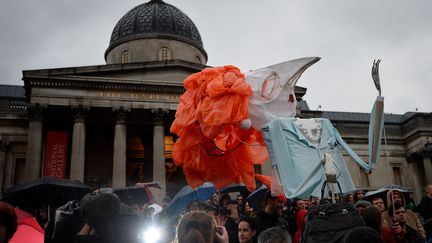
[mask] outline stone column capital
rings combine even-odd
[[[114,113],[115,119],[116,124],[125,124],[127,119],[127,116],[130,110],[126,108],[122,107],[117,108],[113,109]]]
[[[165,115],[169,113],[169,110],[165,109],[164,109],[158,108],[160,109],[151,109],[151,111],[153,119],[155,125],[162,125],[164,123]]]
[[[43,107],[38,104],[32,104],[27,107],[28,117],[30,122],[42,122],[43,118],[43,112],[45,109],[45,107]]]
[[[75,123],[85,123],[87,115],[89,109],[86,107],[79,106],[77,107],[72,107],[72,109],[74,113],[74,119]]]

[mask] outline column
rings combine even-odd
[[[12,151],[9,149],[6,154],[5,169],[4,173],[3,188],[5,190],[13,186],[14,182],[14,167],[15,167],[14,163],[15,161],[13,160]]]
[[[70,179],[74,179],[78,180],[82,182],[84,181],[85,157],[85,140],[86,130],[85,121],[87,109],[80,107],[74,109],[74,122],[72,140],[72,151],[71,158],[70,175]]]
[[[161,109],[153,109],[152,112],[154,120],[153,135],[153,181],[157,182],[165,192],[166,190],[166,180],[165,175],[166,177],[165,168],[165,145],[164,138],[165,140],[164,127],[164,114],[169,112]]]
[[[408,163],[408,165],[411,171],[412,181],[414,189],[414,199],[417,205],[420,202],[422,195],[423,192],[421,182],[419,175],[419,170],[417,164],[417,162],[410,162],[412,163]]]
[[[425,178],[427,185],[432,184],[432,163],[431,159],[432,155],[432,146],[428,144],[426,144],[422,154],[423,159],[423,163],[425,174]]]
[[[28,137],[27,148],[27,157],[25,167],[25,177],[27,181],[33,180],[38,178],[41,176],[42,160],[42,118],[43,108],[38,105],[33,105],[28,107],[29,123]]]
[[[122,187],[126,186],[126,120],[128,111],[122,107],[118,109],[114,110],[115,120],[116,121],[114,135],[114,142],[113,163],[112,187]]]
[[[4,180],[4,176],[6,171],[5,172],[6,162],[6,153],[7,145],[5,142],[1,141],[0,142],[0,194],[3,190],[4,184],[3,185]]]

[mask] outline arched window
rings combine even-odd
[[[203,63],[201,61],[200,55],[199,57],[198,55],[194,57],[194,61],[197,63],[201,63],[199,64]]]
[[[171,60],[171,53],[169,49],[170,48],[165,47],[162,47],[159,52],[159,60],[163,61],[167,60]]]
[[[122,64],[129,63],[130,63],[130,52],[127,50],[123,51],[123,52],[121,56],[121,62]]]

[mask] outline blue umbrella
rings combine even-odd
[[[194,189],[192,189],[189,185],[184,187],[176,194],[172,200],[170,205],[167,210],[168,213],[172,215],[176,215],[186,209],[189,204],[195,201],[203,202],[211,198],[216,191],[215,186],[211,183],[207,182],[202,185]]]
[[[256,210],[258,210],[260,202],[263,197],[268,189],[265,185],[263,185],[257,189],[249,195],[246,199],[250,206]]]

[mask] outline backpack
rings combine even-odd
[[[364,221],[356,211],[353,205],[343,202],[337,202],[333,204],[330,203],[317,206],[313,206],[309,208],[308,219],[304,226],[301,243],[310,243],[321,242],[334,243],[344,243],[344,236],[350,232],[355,227],[364,225]]]

